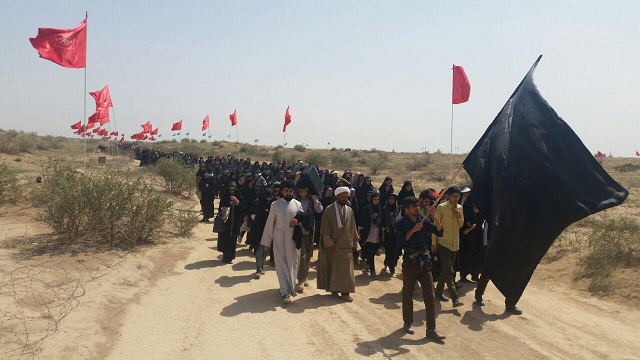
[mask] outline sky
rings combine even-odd
[[[538,57],[544,55],[533,77],[542,95],[578,135],[590,151],[632,158],[640,148],[640,22],[640,1],[467,1],[445,2],[417,1],[127,1],[0,1],[0,128],[72,137],[70,125],[84,118],[84,69],[66,69],[39,57],[27,38],[36,36],[39,27],[73,28],[88,15],[87,93],[109,85],[113,102],[111,129],[128,135],[141,130],[140,125],[151,120],[165,139],[171,139],[171,124],[183,118],[183,132],[198,140],[203,139],[200,129],[205,114],[210,115],[212,140],[236,140],[236,129],[230,126],[229,115],[237,108],[239,142],[282,145],[285,107],[290,106],[292,121],[286,133],[286,145],[307,144],[314,148],[343,148],[411,151],[469,152]],[[452,116],[451,93],[453,64],[463,66],[472,85],[469,102],[453,106],[453,144],[450,137]],[[86,94],[87,117],[96,110],[93,98]]]

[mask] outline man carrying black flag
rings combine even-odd
[[[533,82],[533,73],[542,56],[540,56],[481,138],[464,161],[464,167],[473,182],[474,202],[489,223],[488,244],[484,259],[483,274],[476,293],[476,303],[481,305],[484,288],[490,278],[506,299],[507,311],[517,314],[522,313],[516,306],[537,265],[558,235],[569,225],[599,211],[621,204],[628,195],[628,191],[609,176],[572,130],[558,115],[542,97]]]

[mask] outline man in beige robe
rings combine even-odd
[[[324,210],[322,220],[320,232],[321,236],[319,247],[317,279],[318,289],[329,291],[334,295],[341,293],[342,299],[348,302],[354,301],[350,294],[355,292],[355,284],[353,250],[357,250],[358,236],[353,210],[346,205],[349,195],[349,187],[340,187],[335,190],[336,201]]]

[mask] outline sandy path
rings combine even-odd
[[[640,359],[640,311],[586,297],[569,289],[554,289],[534,280],[519,305],[525,312],[523,316],[508,316],[503,313],[503,298],[491,284],[485,297],[487,304],[483,309],[472,305],[472,285],[465,284],[464,306],[454,310],[445,302],[438,316],[438,329],[449,337],[444,345],[424,340],[425,316],[419,297],[415,297],[416,335],[406,335],[401,331],[400,279],[381,276],[381,280],[372,282],[360,271],[356,271],[357,289],[354,303],[343,303],[317,290],[314,283],[290,305],[283,307],[278,297],[276,273],[267,266],[267,274],[259,280],[253,280],[254,261],[245,245],[239,247],[238,256],[233,265],[223,265],[214,248],[216,241],[193,242],[193,249],[186,258],[179,259],[170,276],[161,279],[139,301],[128,308],[116,342],[110,350],[109,359],[249,359],[289,357],[338,359],[363,357],[390,358],[399,355],[404,359],[455,357],[496,359],[517,358],[524,359],[557,358]],[[213,237],[209,226],[201,225],[196,231],[200,239]]]

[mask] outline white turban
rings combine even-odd
[[[334,193],[336,196],[342,193],[350,193],[350,189],[347,187],[343,186],[335,189]]]

